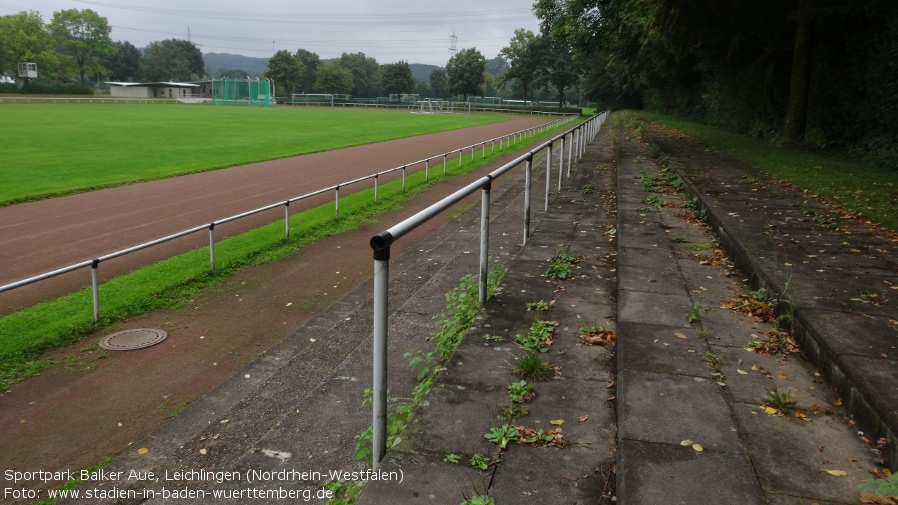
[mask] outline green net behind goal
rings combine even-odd
[[[212,83],[212,97],[214,105],[237,105],[270,107],[274,104],[270,81],[255,79],[237,79],[227,78],[225,79],[214,79]]]

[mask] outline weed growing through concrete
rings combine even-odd
[[[705,360],[708,365],[713,371],[711,375],[718,384],[725,387],[725,377],[722,371],[723,360],[712,352],[708,351],[705,356]]]
[[[570,245],[564,245],[557,250],[550,260],[551,264],[545,273],[546,278],[557,280],[565,280],[574,276],[574,265],[579,259],[570,253]]]
[[[550,304],[543,300],[538,300],[540,301],[526,303],[526,307],[527,311],[548,311],[550,308]]]
[[[465,497],[461,505],[496,505],[495,501],[493,498],[486,495],[481,495],[475,492],[471,497]]]
[[[525,379],[540,380],[546,380],[555,376],[555,371],[551,365],[541,359],[538,353],[534,352],[530,352],[517,360],[514,367],[513,373],[516,375]]]
[[[898,499],[898,473],[886,474],[879,473],[885,477],[872,479],[865,479],[858,487],[861,492],[885,497],[891,500]],[[864,503],[890,503],[884,500],[878,501],[872,501],[864,501]]]
[[[355,503],[359,497],[363,489],[364,483],[348,480],[346,481],[327,481],[321,484],[319,488],[330,490],[333,494],[333,498],[328,501],[326,505],[349,505]]]
[[[484,454],[478,452],[473,455],[469,460],[469,465],[474,468],[477,468],[481,470],[487,470],[489,466],[497,464],[501,461],[500,457],[497,454],[491,457]]]
[[[450,454],[445,455],[443,459],[444,462],[453,463],[451,464],[456,464],[460,462],[461,458],[462,457],[457,454],[453,453],[448,453]]]
[[[706,309],[702,309],[701,305],[697,302],[694,302],[691,306],[687,308],[687,321],[691,323],[696,322],[700,322],[703,316],[710,312],[710,308]]]
[[[767,402],[770,406],[780,410],[788,409],[794,407],[796,402],[792,399],[790,394],[788,391],[784,392],[780,392],[776,384],[775,383],[771,383],[770,387],[766,390]]]
[[[552,342],[552,337],[555,331],[554,324],[543,320],[535,320],[527,333],[523,335],[519,334],[516,335],[516,341],[523,347],[529,351],[534,352],[547,352]]]
[[[518,432],[514,427],[504,423],[503,425],[490,428],[490,431],[484,435],[487,440],[498,445],[500,450],[504,450],[509,442],[516,441],[519,437]]]
[[[509,398],[513,403],[523,403],[530,400],[534,395],[532,386],[528,384],[524,379],[518,382],[513,382],[506,386],[506,390]]]

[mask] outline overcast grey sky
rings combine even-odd
[[[107,18],[112,27],[112,40],[128,41],[138,47],[145,47],[149,42],[175,38],[189,38],[205,52],[233,53],[266,58],[281,49],[293,51],[301,47],[314,52],[323,58],[339,57],[343,52],[362,52],[377,59],[379,63],[392,63],[400,60],[444,66],[448,60],[451,34],[455,32],[458,50],[475,47],[488,59],[495,57],[511,38],[516,27],[538,31],[538,21],[532,13],[533,0],[393,0],[389,1],[339,0],[271,0],[263,1],[241,0],[0,0],[0,16],[27,10],[37,10],[48,23],[54,12],[66,9],[90,9]]]

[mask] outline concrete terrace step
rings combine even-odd
[[[768,237],[770,223],[783,221],[781,214],[805,201],[803,194],[746,183],[744,167],[724,155],[706,156],[706,147],[654,135],[657,131],[646,124],[647,139],[638,138],[635,130],[623,128],[619,138],[619,274],[618,423],[618,504],[743,504],[856,503],[858,495],[857,485],[879,461],[820,377],[831,375],[824,362],[817,373],[776,330],[773,323],[728,307],[749,297],[753,287],[746,280],[768,279],[804,258],[778,248],[775,243],[788,240]],[[720,252],[711,228],[701,225],[698,211],[688,210],[686,194],[663,188],[664,172],[653,160],[649,142],[659,146],[705,211],[721,241],[735,253],[736,263],[748,273],[743,274]],[[830,314],[814,316],[817,328],[841,331]],[[846,257],[826,255],[831,265],[816,264],[814,268],[834,269]],[[824,299],[830,290],[806,290],[806,299]],[[751,342],[770,342],[769,353],[752,351]],[[804,338],[801,348],[813,358],[820,352]],[[792,229],[784,235],[804,240],[809,232]],[[767,283],[768,293],[781,294],[785,286]],[[764,257],[777,257],[781,263],[763,262]],[[895,387],[878,391],[889,398]]]

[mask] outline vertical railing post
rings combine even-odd
[[[571,169],[572,161],[572,156],[573,150],[572,150],[574,142],[574,134],[575,133],[571,132],[571,138],[568,144],[568,156],[567,175],[569,178]]]
[[[473,144],[471,147],[471,161],[473,162],[475,158],[475,147]]]
[[[378,200],[378,184],[379,174],[375,174],[374,177],[374,202],[376,203]]]
[[[445,154],[443,154],[443,175],[445,176],[447,173],[447,155]]]
[[[99,322],[100,307],[99,304],[99,289],[98,268],[100,261],[99,259],[94,259],[91,266],[93,307],[93,319],[95,323]]]
[[[288,199],[285,203],[285,239],[289,240],[290,236],[290,214],[289,210],[290,202]]]
[[[580,144],[580,152],[578,157],[578,161],[582,157],[585,152],[585,149],[588,142],[588,124],[584,124],[582,131],[583,136],[582,140]]]
[[[458,151],[459,155],[458,160],[458,168],[461,168],[462,164],[463,149],[459,149]]]
[[[402,166],[402,182],[401,187],[402,185],[402,191],[405,192],[406,188],[406,166]]]
[[[429,181],[429,160],[425,160],[425,181]]]
[[[340,216],[339,207],[340,196],[339,198],[340,191],[340,187],[338,184],[335,188],[335,219],[339,219]]]
[[[491,142],[491,153],[495,154],[495,139],[492,139]]]
[[[479,307],[484,307],[487,296],[487,284],[489,272],[489,262],[488,258],[489,252],[489,226],[490,204],[490,197],[492,176],[487,174],[488,181],[483,187],[481,193],[482,206],[481,213],[480,262],[479,297],[478,299]]]
[[[373,310],[374,322],[373,345],[373,388],[372,404],[373,408],[372,439],[372,468],[377,470],[386,453],[387,445],[387,354],[389,271],[390,245],[380,249],[374,248],[374,291]]]
[[[209,238],[210,260],[210,270],[214,271],[216,267],[215,260],[215,247],[214,232],[215,224],[213,221],[209,226]]]
[[[530,155],[526,161],[525,172],[524,212],[524,226],[523,245],[526,245],[530,232],[531,210],[531,199],[532,167],[532,155]]]
[[[544,211],[548,211],[549,203],[549,198],[551,183],[551,177],[552,155],[553,145],[551,141],[548,146],[546,158],[547,158],[546,169],[546,175],[545,198]]]
[[[485,152],[485,142],[483,142],[482,145],[482,158],[484,158],[486,157]]]
[[[560,192],[562,188],[562,177],[564,173],[564,155],[565,139],[565,135],[563,135],[560,140],[559,159],[558,184],[558,191]]]

